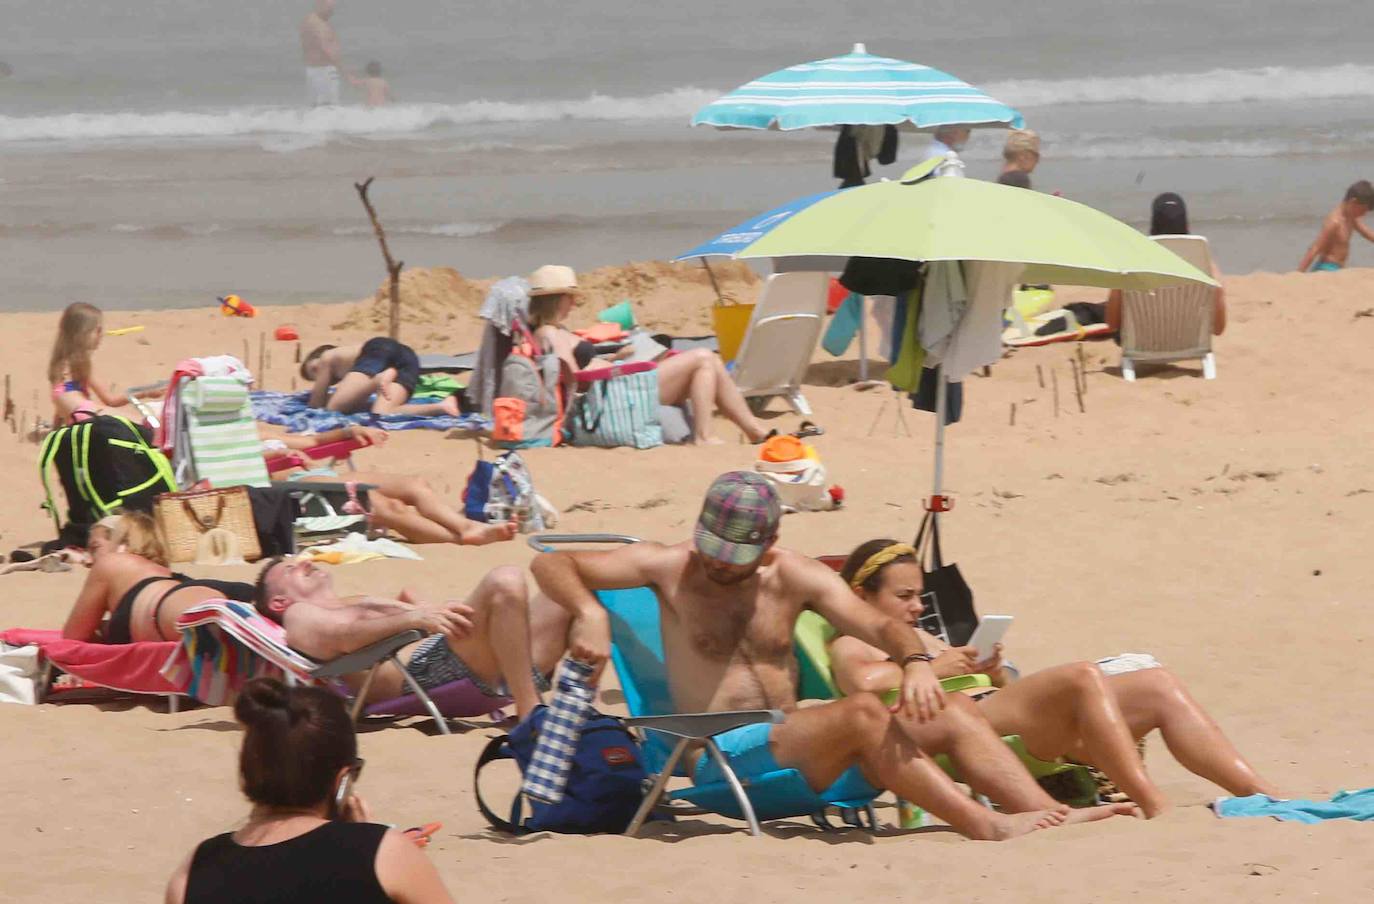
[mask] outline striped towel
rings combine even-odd
[[[175,685],[187,687],[186,694],[209,705],[223,705],[231,700],[248,680],[258,677],[273,677],[305,684],[318,683],[312,676],[316,663],[287,646],[284,627],[260,615],[250,604],[226,600],[216,600],[200,604],[185,611],[176,621],[183,638],[180,647],[162,669],[162,674]]]
[[[208,481],[214,488],[243,485],[264,487],[271,484],[263,456],[262,442],[257,430],[247,389],[239,380],[229,377],[202,377],[186,383],[181,393],[196,478]]]
[[[566,658],[559,670],[554,697],[546,712],[536,745],[523,775],[522,792],[532,798],[550,804],[561,803],[583,726],[591,711],[595,691],[590,679],[594,670],[592,665]]]

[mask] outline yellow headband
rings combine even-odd
[[[850,581],[851,588],[857,591],[867,580],[881,568],[899,558],[905,556],[916,556],[916,550],[910,545],[903,543],[894,543],[872,554],[855,573]]]

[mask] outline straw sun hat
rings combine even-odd
[[[546,295],[576,293],[578,289],[576,274],[571,267],[559,265],[544,265],[534,271],[528,278],[529,286],[528,294],[532,298]]]

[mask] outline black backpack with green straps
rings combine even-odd
[[[116,509],[151,512],[155,496],[178,489],[170,464],[161,451],[151,444],[150,433],[123,417],[103,414],[55,430],[47,436],[40,450],[40,473],[46,495],[46,503],[64,544],[85,546],[89,527]],[[50,487],[49,472],[55,466],[68,503],[67,524],[63,525]]]

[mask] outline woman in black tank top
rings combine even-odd
[[[361,769],[353,726],[340,697],[322,688],[288,687],[270,678],[248,682],[235,705],[235,715],[246,728],[240,759],[241,785],[254,807],[244,827],[203,841],[170,879],[166,900],[173,904],[453,904],[429,858],[400,833],[369,821],[367,808],[350,790]]]

